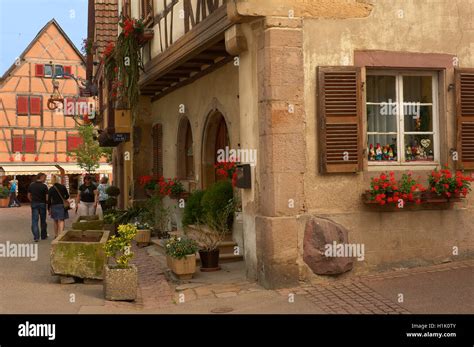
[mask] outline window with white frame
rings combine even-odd
[[[368,148],[368,155],[369,165],[383,165],[390,164],[394,165],[409,164],[430,164],[439,160],[439,133],[438,129],[439,117],[437,98],[437,72],[421,71],[367,71],[366,82],[366,96]]]

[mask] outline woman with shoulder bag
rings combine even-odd
[[[65,186],[61,184],[61,180],[59,176],[53,175],[52,180],[52,185],[48,192],[48,212],[51,217],[54,221],[55,239],[64,229],[65,223],[65,219],[69,219],[68,211],[70,208],[68,198],[69,200],[69,194]]]

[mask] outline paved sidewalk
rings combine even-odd
[[[38,243],[38,261],[22,258],[0,258],[0,313],[205,313],[241,313],[306,314],[358,313],[365,314],[448,313],[474,313],[474,260],[461,261],[432,266],[367,275],[323,284],[312,284],[302,283],[299,287],[279,290],[267,290],[246,278],[243,262],[223,264],[220,272],[202,273],[198,270],[193,280],[179,282],[170,275],[165,259],[156,246],[141,248],[134,247],[135,257],[133,261],[139,268],[139,299],[133,303],[104,301],[102,283],[61,285],[56,276],[51,276],[49,260],[51,238]],[[0,209],[0,243],[32,243],[29,205],[21,208]],[[52,222],[48,219],[50,233],[52,233]]]

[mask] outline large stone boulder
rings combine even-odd
[[[351,270],[353,266],[353,258],[349,257],[333,256],[326,256],[327,245],[342,244],[348,244],[348,231],[342,226],[328,219],[318,217],[314,217],[306,223],[305,229],[303,249],[303,259],[315,274],[322,275],[337,275]]]

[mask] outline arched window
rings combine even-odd
[[[192,131],[190,123],[188,118],[184,117],[180,122],[178,133],[178,162],[177,160],[178,168],[178,177],[181,179],[193,180],[195,176],[194,163],[193,140]]]

